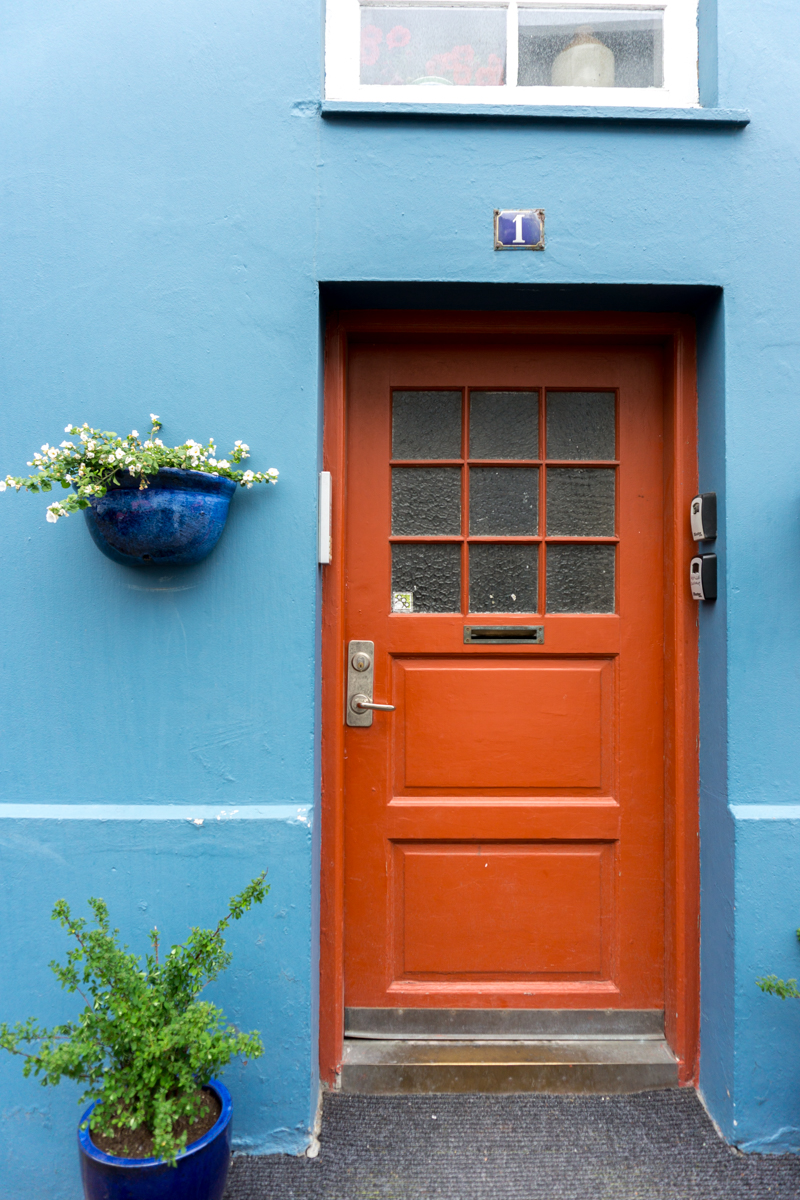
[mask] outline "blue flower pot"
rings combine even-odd
[[[174,1167],[168,1166],[161,1158],[130,1159],[106,1155],[91,1142],[89,1128],[79,1128],[78,1135],[83,1187],[86,1200],[221,1200],[225,1186],[231,1154],[231,1127],[232,1105],[230,1094],[222,1083],[213,1079],[208,1085],[221,1102],[222,1110],[216,1123],[205,1135],[180,1154]],[[95,1103],[85,1111],[80,1124],[89,1121]]]
[[[125,473],[120,475],[120,485],[109,489],[103,498],[94,499],[84,513],[92,538],[103,553],[117,562],[147,566],[158,566],[196,563],[208,555],[216,544],[224,528],[236,484],[229,479],[197,471],[165,468],[150,478],[148,487],[140,490],[140,479]]]

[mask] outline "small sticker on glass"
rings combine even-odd
[[[392,612],[399,613],[412,613],[414,608],[413,597],[413,592],[392,592]]]

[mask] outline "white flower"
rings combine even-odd
[[[87,444],[87,451],[94,452],[96,447],[94,440],[90,440]]]
[[[144,448],[148,449],[152,448],[153,444],[151,440],[146,440],[143,444]]]
[[[118,448],[115,453],[116,460],[121,460],[125,457],[123,450]]]
[[[209,464],[216,467],[218,465],[216,459],[212,457],[211,456],[208,460]]]
[[[61,444],[59,445],[63,448],[73,448],[73,444],[67,440],[63,440]]]
[[[276,468],[271,468],[267,470],[266,474],[270,481],[274,483],[278,480],[279,472]]]
[[[246,483],[251,483],[254,479],[254,474],[252,470],[246,470],[243,474],[242,481]]]
[[[46,512],[46,520],[50,523],[54,523],[62,516],[68,516],[69,514],[62,506],[60,503],[56,502],[49,506]]]
[[[223,469],[229,469],[230,465],[227,460],[220,460],[216,465]]]
[[[0,492],[4,492],[7,489],[7,485],[5,481],[0,481]]]
[[[150,415],[150,419],[152,423],[156,423],[160,421],[160,418],[155,414],[151,413]]]
[[[55,460],[58,456],[58,451],[55,447],[51,447],[48,452],[48,455],[51,460]]]
[[[68,424],[65,428],[64,432],[68,433],[72,433],[73,428],[72,424]]]
[[[46,514],[46,518],[47,522],[52,523],[56,523],[58,519],[58,514],[52,509],[48,507]]]
[[[138,438],[139,435],[137,430],[132,430],[130,436],[134,438]]]

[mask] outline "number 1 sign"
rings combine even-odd
[[[494,210],[494,250],[544,250],[544,209],[524,209],[522,210]]]

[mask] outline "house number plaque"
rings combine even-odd
[[[545,214],[543,209],[524,209],[520,210],[494,210],[494,250],[544,250],[544,222]]]

